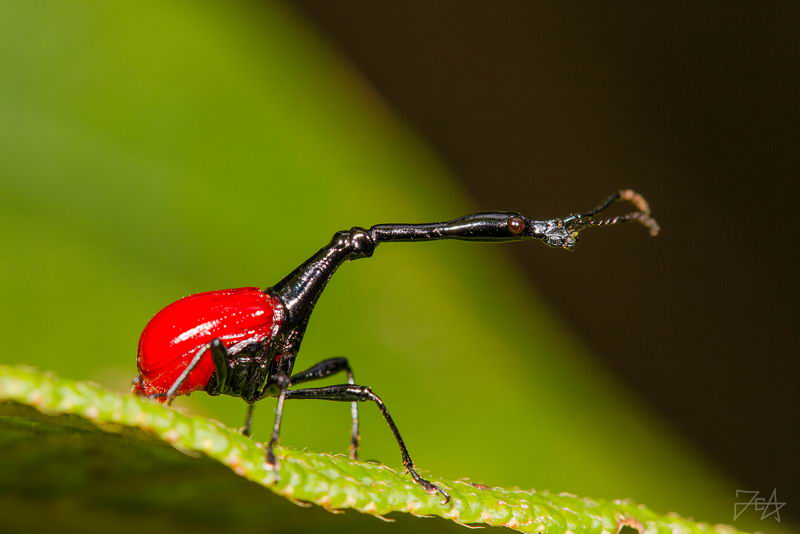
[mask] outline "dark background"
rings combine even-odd
[[[619,229],[632,235],[628,240],[601,231],[583,240],[576,254],[544,254],[532,247],[512,247],[521,268],[598,358],[704,452],[708,460],[740,480],[741,489],[771,491],[788,504],[781,512],[797,519],[795,504],[800,502],[798,448],[798,360],[796,259],[800,105],[800,12],[794,3],[710,4],[681,7],[631,2],[582,7],[564,3],[424,1],[395,3],[300,1],[301,9],[351,60],[381,96],[427,138],[471,193],[476,209],[514,209],[542,219],[590,207],[619,187],[631,187],[647,195],[664,233],[651,243],[640,228]]]

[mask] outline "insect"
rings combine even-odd
[[[376,404],[398,443],[405,468],[416,483],[430,493],[438,492],[448,501],[448,493],[418,474],[398,429],[383,400],[368,387],[357,384],[347,358],[330,358],[293,375],[294,363],[313,309],[331,277],[343,262],[372,256],[378,243],[398,241],[427,241],[445,239],[500,242],[538,239],[551,246],[572,249],[580,231],[588,227],[610,225],[631,221],[640,222],[655,236],[659,229],[644,198],[633,190],[621,190],[588,212],[547,220],[534,220],[515,212],[481,212],[440,223],[410,224],[379,224],[367,229],[357,227],[336,233],[330,242],[275,285],[265,289],[250,287],[207,292],[188,296],[169,305],[154,316],[142,332],[138,348],[138,376],[134,381],[134,393],[169,403],[177,396],[203,390],[212,395],[229,395],[242,398],[248,405],[243,433],[249,436],[255,402],[267,397],[277,397],[274,425],[266,453],[266,462],[274,468],[277,464],[274,449],[278,441],[285,401],[291,399],[317,399],[351,403],[352,423],[349,450],[351,458],[357,458],[359,442],[358,402],[370,401]],[[600,220],[594,216],[617,201],[627,201],[637,208],[633,212]],[[313,388],[292,388],[297,385],[341,373],[346,373],[347,383]]]

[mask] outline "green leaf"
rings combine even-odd
[[[419,516],[438,516],[464,524],[475,523],[508,527],[519,531],[552,534],[587,532],[619,532],[624,525],[648,533],[738,532],[731,527],[696,523],[673,514],[661,515],[628,501],[609,502],[561,494],[486,486],[462,480],[453,481],[431,478],[451,494],[451,501],[445,505],[440,496],[426,493],[405,474],[380,464],[352,460],[344,456],[307,452],[281,447],[277,450],[280,460],[277,472],[264,464],[264,445],[214,421],[188,415],[142,398],[112,393],[93,383],[71,381],[25,367],[0,366],[0,438],[6,447],[5,462],[11,461],[17,468],[5,469],[0,487],[16,487],[21,477],[29,477],[42,467],[40,462],[59,462],[59,454],[54,454],[48,439],[27,439],[38,434],[65,434],[88,450],[116,447],[119,442],[106,437],[104,433],[122,434],[127,441],[138,442],[136,448],[126,447],[127,455],[146,455],[145,447],[159,447],[153,436],[194,458],[200,453],[228,467],[234,473],[290,499],[310,502],[331,510],[352,509],[363,513],[382,516],[394,512],[404,512]],[[220,496],[217,505],[223,508],[228,506],[229,496]],[[84,421],[95,424],[103,433],[95,432]],[[171,462],[163,461],[157,467],[167,470]],[[37,464],[31,465],[30,457],[37,458]],[[72,473],[79,477],[90,473]],[[125,462],[137,461],[129,456]]]

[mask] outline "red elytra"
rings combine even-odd
[[[215,370],[211,354],[207,349],[208,344],[218,337],[227,349],[236,346],[243,346],[253,342],[262,342],[271,338],[280,326],[279,301],[258,288],[246,287],[199,293],[185,297],[171,304],[156,314],[145,327],[139,340],[137,361],[139,372],[139,379],[133,389],[140,395],[165,394],[199,351],[206,350],[198,364],[189,374],[175,394],[181,395],[205,389]]]

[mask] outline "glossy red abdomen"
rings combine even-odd
[[[246,287],[200,293],[188,296],[171,304],[156,314],[146,326],[139,340],[137,364],[139,371],[139,379],[135,387],[135,393],[143,395],[166,393],[199,351],[205,351],[198,364],[189,374],[175,394],[185,394],[205,388],[215,371],[211,352],[205,349],[212,340],[219,338],[226,348],[235,350],[252,342],[269,342],[280,325],[280,302],[258,288]]]

